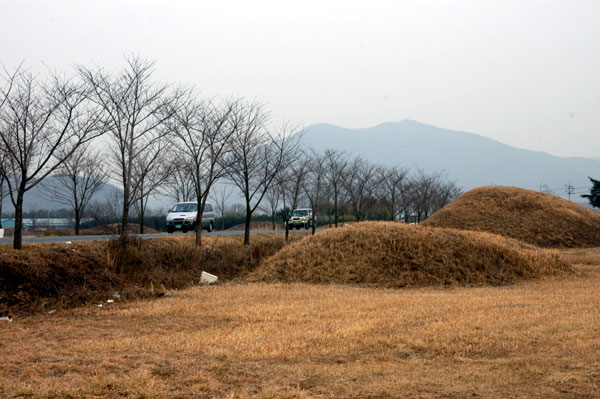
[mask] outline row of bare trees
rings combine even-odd
[[[286,163],[286,153],[294,153],[300,137],[289,124],[276,131],[270,128],[269,115],[263,105],[238,98],[222,101],[202,99],[194,90],[170,86],[153,79],[154,63],[131,56],[122,69],[115,72],[96,67],[78,66],[73,76],[54,74],[40,77],[20,66],[13,72],[4,70],[0,94],[0,195],[8,193],[15,209],[14,249],[22,246],[23,201],[26,193],[53,174],[61,182],[46,186],[47,195],[56,201],[72,206],[76,220],[76,234],[79,229],[79,221],[94,194],[109,180],[117,183],[121,190],[120,240],[127,242],[129,218],[133,208],[143,223],[149,197],[161,189],[178,199],[199,201],[198,214],[202,214],[212,187],[220,179],[226,177],[242,192],[246,206],[246,226],[245,243],[249,243],[249,229],[252,216],[274,180]],[[197,223],[196,243],[201,244],[201,223]]]
[[[384,210],[387,220],[421,221],[462,193],[461,189],[441,172],[428,173],[421,169],[417,169],[412,174],[408,168],[396,166],[390,167],[373,164],[359,156],[354,157],[341,151],[330,149],[320,153],[312,150],[300,153],[292,164],[282,170],[266,196],[266,204],[263,209],[272,216],[274,222],[279,207],[283,207],[284,219],[287,223],[294,208],[306,206],[313,208],[313,218],[317,214],[326,215],[332,225],[338,226],[342,211],[349,210],[357,222],[364,220],[368,212],[375,210]],[[314,233],[316,224],[313,219],[312,228]]]
[[[325,211],[338,226],[340,209],[349,207],[358,222],[376,204],[387,204],[391,220],[416,212],[419,220],[446,203],[459,192],[454,183],[446,181],[441,174],[427,174],[420,170],[411,175],[403,168],[385,168],[335,150],[328,150],[323,153],[300,150],[301,133],[297,127],[284,123],[275,130],[263,104],[238,98],[219,100],[202,98],[194,89],[177,87],[154,80],[154,63],[132,56],[119,71],[108,71],[100,67],[78,66],[72,76],[57,74],[36,75],[20,66],[13,72],[4,70],[0,93],[0,197],[8,195],[15,209],[14,249],[22,246],[23,201],[27,192],[40,184],[52,200],[71,207],[75,216],[75,230],[78,235],[81,218],[93,197],[108,181],[115,182],[121,191],[110,207],[120,206],[120,239],[125,245],[128,237],[130,215],[138,214],[141,232],[149,198],[159,192],[178,201],[194,200],[198,202],[198,214],[202,215],[216,182],[223,180],[238,190],[244,200],[245,214],[245,230],[244,243],[248,244],[252,217],[262,203],[269,202],[272,214],[282,205],[287,222],[293,209],[302,205]],[[201,245],[201,223],[197,223],[196,244]],[[44,185],[44,180],[52,175],[55,179],[51,184]],[[224,200],[217,204],[217,209],[226,207]]]

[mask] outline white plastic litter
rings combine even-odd
[[[120,294],[117,292],[116,291],[113,295],[114,298],[120,298]]]
[[[113,303],[115,301],[111,299],[109,299],[105,302],[109,303]]]
[[[4,229],[0,229],[0,238],[3,238],[4,236]]]
[[[213,284],[217,282],[218,278],[217,276],[211,274],[204,271],[201,274],[201,276],[200,283],[207,284]]]
[[[56,312],[56,309],[48,311],[48,314],[52,314]]]
[[[65,244],[72,244],[72,242],[70,241],[66,241]]]
[[[13,320],[12,318],[6,317],[0,317],[0,321],[5,321],[12,322]]]
[[[97,307],[102,307],[103,305],[102,304],[98,304]]]

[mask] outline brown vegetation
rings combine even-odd
[[[351,397],[372,398],[600,398],[600,347],[598,343],[600,296],[600,249],[595,249],[596,265],[575,267],[586,271],[586,278],[549,279],[508,286],[442,289],[428,288],[393,290],[331,285],[277,284],[229,284],[176,291],[174,296],[157,300],[94,306],[19,319],[10,323],[0,321],[0,397],[61,398],[347,398]]]
[[[14,250],[7,245],[0,245],[0,315],[36,312],[58,308],[71,307],[111,297],[116,291],[124,298],[144,297],[153,294],[151,287],[183,288],[198,282],[202,270],[218,275],[222,279],[231,279],[253,270],[262,259],[273,254],[285,244],[282,235],[262,236],[258,235],[250,246],[243,246],[239,237],[220,237],[208,238],[202,247],[193,246],[193,237],[178,237],[149,240],[131,240],[126,250],[116,241],[101,241],[64,244],[25,244],[21,251]]]
[[[581,206],[555,196],[514,187],[488,186],[474,189],[461,196],[431,216],[424,224],[430,226],[455,228],[476,231],[485,231],[518,239],[542,247],[568,248],[600,246],[600,214]]]
[[[386,287],[401,287],[410,286],[504,284],[551,275],[563,275],[572,269],[556,252],[549,252],[521,242],[491,234],[456,230],[406,225],[401,223],[368,222],[353,225],[342,229],[331,229],[306,238],[283,249],[262,264],[249,278],[254,281],[302,282],[372,285]]]

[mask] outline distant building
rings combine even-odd
[[[15,223],[15,219],[13,218],[2,218],[1,220],[2,228],[14,228]]]

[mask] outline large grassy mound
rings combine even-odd
[[[600,214],[581,206],[555,196],[529,190],[511,187],[486,186],[471,190],[434,214],[422,224],[429,226],[457,228],[466,230],[490,232],[518,239],[542,247],[550,247],[563,248],[600,246]]]
[[[393,287],[443,285],[459,285],[504,284],[551,275],[558,275],[572,271],[570,265],[556,252],[547,251],[512,239],[486,233],[406,225],[401,223],[367,222],[339,229],[330,229],[285,247],[268,259],[248,277],[252,281],[270,281],[353,284]]]

